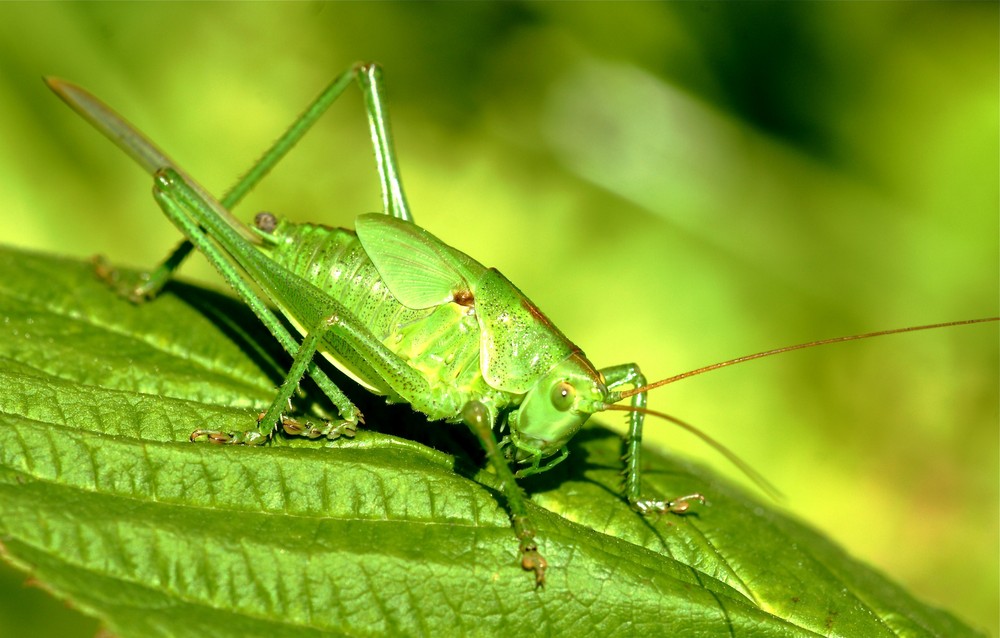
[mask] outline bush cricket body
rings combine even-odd
[[[510,280],[417,227],[407,205],[392,144],[380,68],[361,63],[334,80],[224,198],[217,201],[129,123],[86,91],[60,80],[48,79],[49,87],[154,176],[154,199],[187,239],[147,280],[133,287],[123,284],[118,291],[137,302],[153,297],[194,247],[201,251],[294,359],[271,405],[259,415],[256,429],[236,433],[195,430],[191,439],[234,444],[264,444],[278,431],[311,438],[350,436],[363,421],[360,411],[312,360],[317,351],[364,388],[390,402],[404,402],[433,420],[465,423],[477,437],[502,484],[524,568],[534,573],[536,587],[544,583],[547,564],[538,549],[525,498],[515,479],[551,469],[568,455],[567,444],[593,413],[609,410],[629,411],[625,446],[624,497],[640,514],[682,513],[705,496],[693,493],[666,500],[646,498],[641,491],[641,439],[645,413],[660,416],[692,432],[717,449],[767,492],[775,493],[765,480],[721,445],[684,422],[646,408],[648,390],[703,372],[795,349],[900,332],[989,320],[954,322],[822,340],[737,358],[649,384],[635,362],[598,369]],[[228,212],[300,139],[338,96],[356,80],[363,92],[382,190],[383,212],[356,217],[354,231],[286,221],[260,212],[248,228]],[[285,415],[291,398],[304,374],[309,374],[338,410],[340,418],[317,426]],[[302,340],[295,339],[268,307],[269,302],[300,331]],[[101,264],[98,273],[113,280],[114,271]],[[629,406],[615,405],[630,398]]]

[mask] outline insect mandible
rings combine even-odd
[[[360,411],[312,360],[318,351],[358,384],[391,402],[405,402],[431,419],[465,423],[478,438],[503,487],[524,570],[533,571],[536,585],[543,585],[547,564],[537,546],[524,495],[515,479],[549,470],[568,456],[567,444],[592,414],[610,409],[630,412],[625,444],[624,497],[639,514],[682,513],[705,496],[693,493],[669,499],[648,498],[640,492],[641,438],[645,414],[656,414],[696,434],[726,456],[766,491],[773,491],[765,480],[724,447],[680,420],[645,408],[649,390],[702,372],[794,349],[885,334],[987,320],[977,320],[891,330],[813,342],[741,357],[649,384],[635,362],[598,369],[520,290],[497,270],[486,267],[416,225],[407,205],[392,144],[380,67],[359,63],[333,81],[232,189],[218,201],[123,118],[83,89],[54,78],[46,81],[58,95],[154,176],[154,199],[187,240],[139,285],[118,284],[119,292],[137,302],[153,298],[194,247],[201,251],[294,359],[271,405],[258,416],[256,428],[241,432],[193,431],[191,439],[234,444],[264,444],[278,431],[311,438],[351,436],[363,421]],[[383,212],[356,217],[354,231],[288,221],[260,212],[248,228],[229,212],[295,144],[348,86],[357,81],[362,89],[381,183]],[[339,419],[317,425],[286,415],[291,398],[304,374],[309,374],[338,410]],[[269,302],[300,331],[302,340],[296,339],[268,306]],[[117,273],[99,262],[98,274],[113,281]],[[250,282],[265,292],[265,301]]]

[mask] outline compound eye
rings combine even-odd
[[[552,388],[551,399],[554,406],[557,410],[565,412],[569,410],[574,405],[576,396],[576,389],[568,381],[561,381]]]

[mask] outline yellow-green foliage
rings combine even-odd
[[[384,64],[402,173],[416,220],[442,239],[506,274],[600,365],[637,360],[651,379],[753,351],[829,336],[998,313],[998,12],[996,3],[548,4],[5,4],[0,7],[0,204],[5,243],[77,256],[101,253],[118,263],[149,267],[179,240],[149,196],[150,180],[50,95],[38,78],[51,73],[77,82],[120,110],[215,193],[227,188],[323,85],[357,59]],[[997,329],[989,326],[910,335],[804,352],[728,370],[654,393],[650,403],[697,424],[746,457],[787,494],[787,507],[925,599],[996,635],[998,546]],[[379,209],[379,194],[360,100],[351,92],[237,212],[248,217],[265,207],[299,219],[350,226],[354,215]],[[52,614],[20,601],[20,576],[10,576],[0,612],[0,634],[23,634],[15,624],[30,615],[35,630]],[[725,473],[729,468],[679,433],[650,425],[646,441],[704,457]],[[184,274],[214,281],[196,257]]]

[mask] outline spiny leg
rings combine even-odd
[[[492,420],[488,410],[481,402],[471,401],[463,408],[463,419],[480,441],[503,486],[512,523],[519,544],[522,568],[535,573],[536,587],[544,585],[547,562],[538,551],[535,539],[536,530],[528,515],[525,497],[499,448],[498,444],[492,430]]]
[[[267,175],[270,171],[308,131],[342,93],[351,82],[356,79],[363,93],[381,186],[384,212],[398,218],[412,222],[402,185],[392,139],[381,69],[376,63],[356,64],[329,84],[285,132],[222,198],[220,202],[224,208],[231,209]],[[134,303],[155,297],[191,251],[192,243],[186,239],[140,284],[128,290],[126,296]],[[153,168],[177,167],[167,159],[168,163]]]
[[[372,140],[375,150],[382,191],[384,212],[405,221],[413,222],[403,190],[398,164],[396,158],[390,129],[384,83],[380,66],[373,63],[359,64],[354,69],[358,74],[358,80],[363,92]]]
[[[380,68],[374,64],[357,64],[332,82],[225,195],[220,202],[225,210],[231,209],[268,173],[307,132],[353,80],[357,80],[364,94],[370,129],[379,172],[385,213],[412,222],[403,191],[389,127],[384,86]],[[48,85],[67,103],[134,159],[150,174],[165,168],[171,168],[184,175],[183,171],[138,130],[102,102],[84,90],[69,83],[52,78],[47,80]],[[98,275],[131,301],[139,302],[155,297],[194,247],[187,238],[156,268],[139,283],[119,281],[120,274],[101,258],[94,258]],[[253,242],[253,235],[246,236]]]
[[[300,351],[301,347],[269,309],[259,295],[239,274],[239,266],[231,255],[213,243],[197,221],[197,215],[214,215],[214,209],[210,208],[206,211],[196,212],[200,207],[208,207],[208,203],[198,200],[198,193],[188,187],[182,177],[175,172],[168,170],[157,173],[154,188],[154,197],[165,213],[209,260],[233,289],[289,353],[294,355]],[[312,360],[311,356],[302,360],[306,370],[336,407],[342,419],[355,424],[362,421],[361,414],[346,396]],[[258,442],[264,442],[274,425],[263,425],[258,430],[262,436]]]
[[[333,439],[343,436],[353,437],[357,424],[348,420],[328,422],[323,427],[315,427],[310,422],[301,423],[282,414],[324,337],[329,335],[339,339],[344,348],[351,350],[370,364],[377,374],[393,388],[406,387],[425,393],[429,391],[426,380],[394,353],[390,351],[364,326],[348,313],[338,301],[329,299],[325,310],[329,313],[308,332],[294,356],[293,363],[268,410],[258,418],[258,428],[260,433],[270,426],[271,431],[278,422],[287,434],[312,438],[323,437]],[[208,439],[214,442],[225,442],[251,444],[258,442],[259,432],[231,435],[233,440],[219,441],[219,433],[209,433]]]
[[[324,89],[296,120],[224,195],[219,202],[227,209],[231,209],[242,200],[299,141],[342,93],[354,78],[355,69],[351,69],[339,76]],[[149,273],[144,282],[134,287],[127,296],[130,300],[137,303],[155,297],[192,250],[193,246],[190,240],[184,240],[165,260]],[[146,168],[153,171],[162,168],[176,168],[175,164],[165,157],[168,163]]]
[[[632,508],[643,514],[683,513],[687,511],[692,501],[706,502],[704,496],[698,493],[691,494],[668,500],[645,499],[641,497],[641,473],[642,431],[644,420],[644,413],[632,410],[629,414],[629,428],[626,440],[624,479],[624,494]],[[604,375],[609,391],[624,385],[638,387],[646,385],[646,379],[637,364],[629,363],[603,369],[600,373]],[[645,408],[647,401],[646,393],[642,392],[632,396],[631,407],[636,408]]]
[[[335,318],[328,317],[321,320],[305,337],[294,355],[293,363],[269,408],[258,417],[258,430],[239,432],[232,434],[206,430],[197,430],[191,434],[191,441],[208,440],[215,443],[223,443],[252,445],[264,443],[272,434],[279,421],[286,434],[311,438],[325,437],[329,439],[335,439],[341,436],[354,437],[357,423],[345,420],[329,422],[319,429],[309,422],[300,422],[285,416],[283,412],[311,363],[320,341],[331,325]]]
[[[344,420],[352,424],[360,422],[360,414],[338,388],[311,361],[320,339],[328,334],[342,344],[344,356],[366,366],[400,396],[429,394],[430,390],[427,380],[387,347],[341,303],[313,286],[304,279],[274,263],[245,241],[223,219],[221,206],[171,168],[156,173],[154,195],[169,218],[194,242],[295,359],[283,389],[259,425],[260,433],[267,437],[304,370],[308,370],[335,404]],[[298,304],[306,314],[299,317],[303,322],[317,322],[300,347],[267,308],[258,294],[238,273],[252,267],[256,282],[277,305]],[[282,298],[282,293],[295,290],[294,297]],[[333,425],[320,431],[325,435],[332,432]],[[317,374],[322,375],[331,390],[324,386]]]

